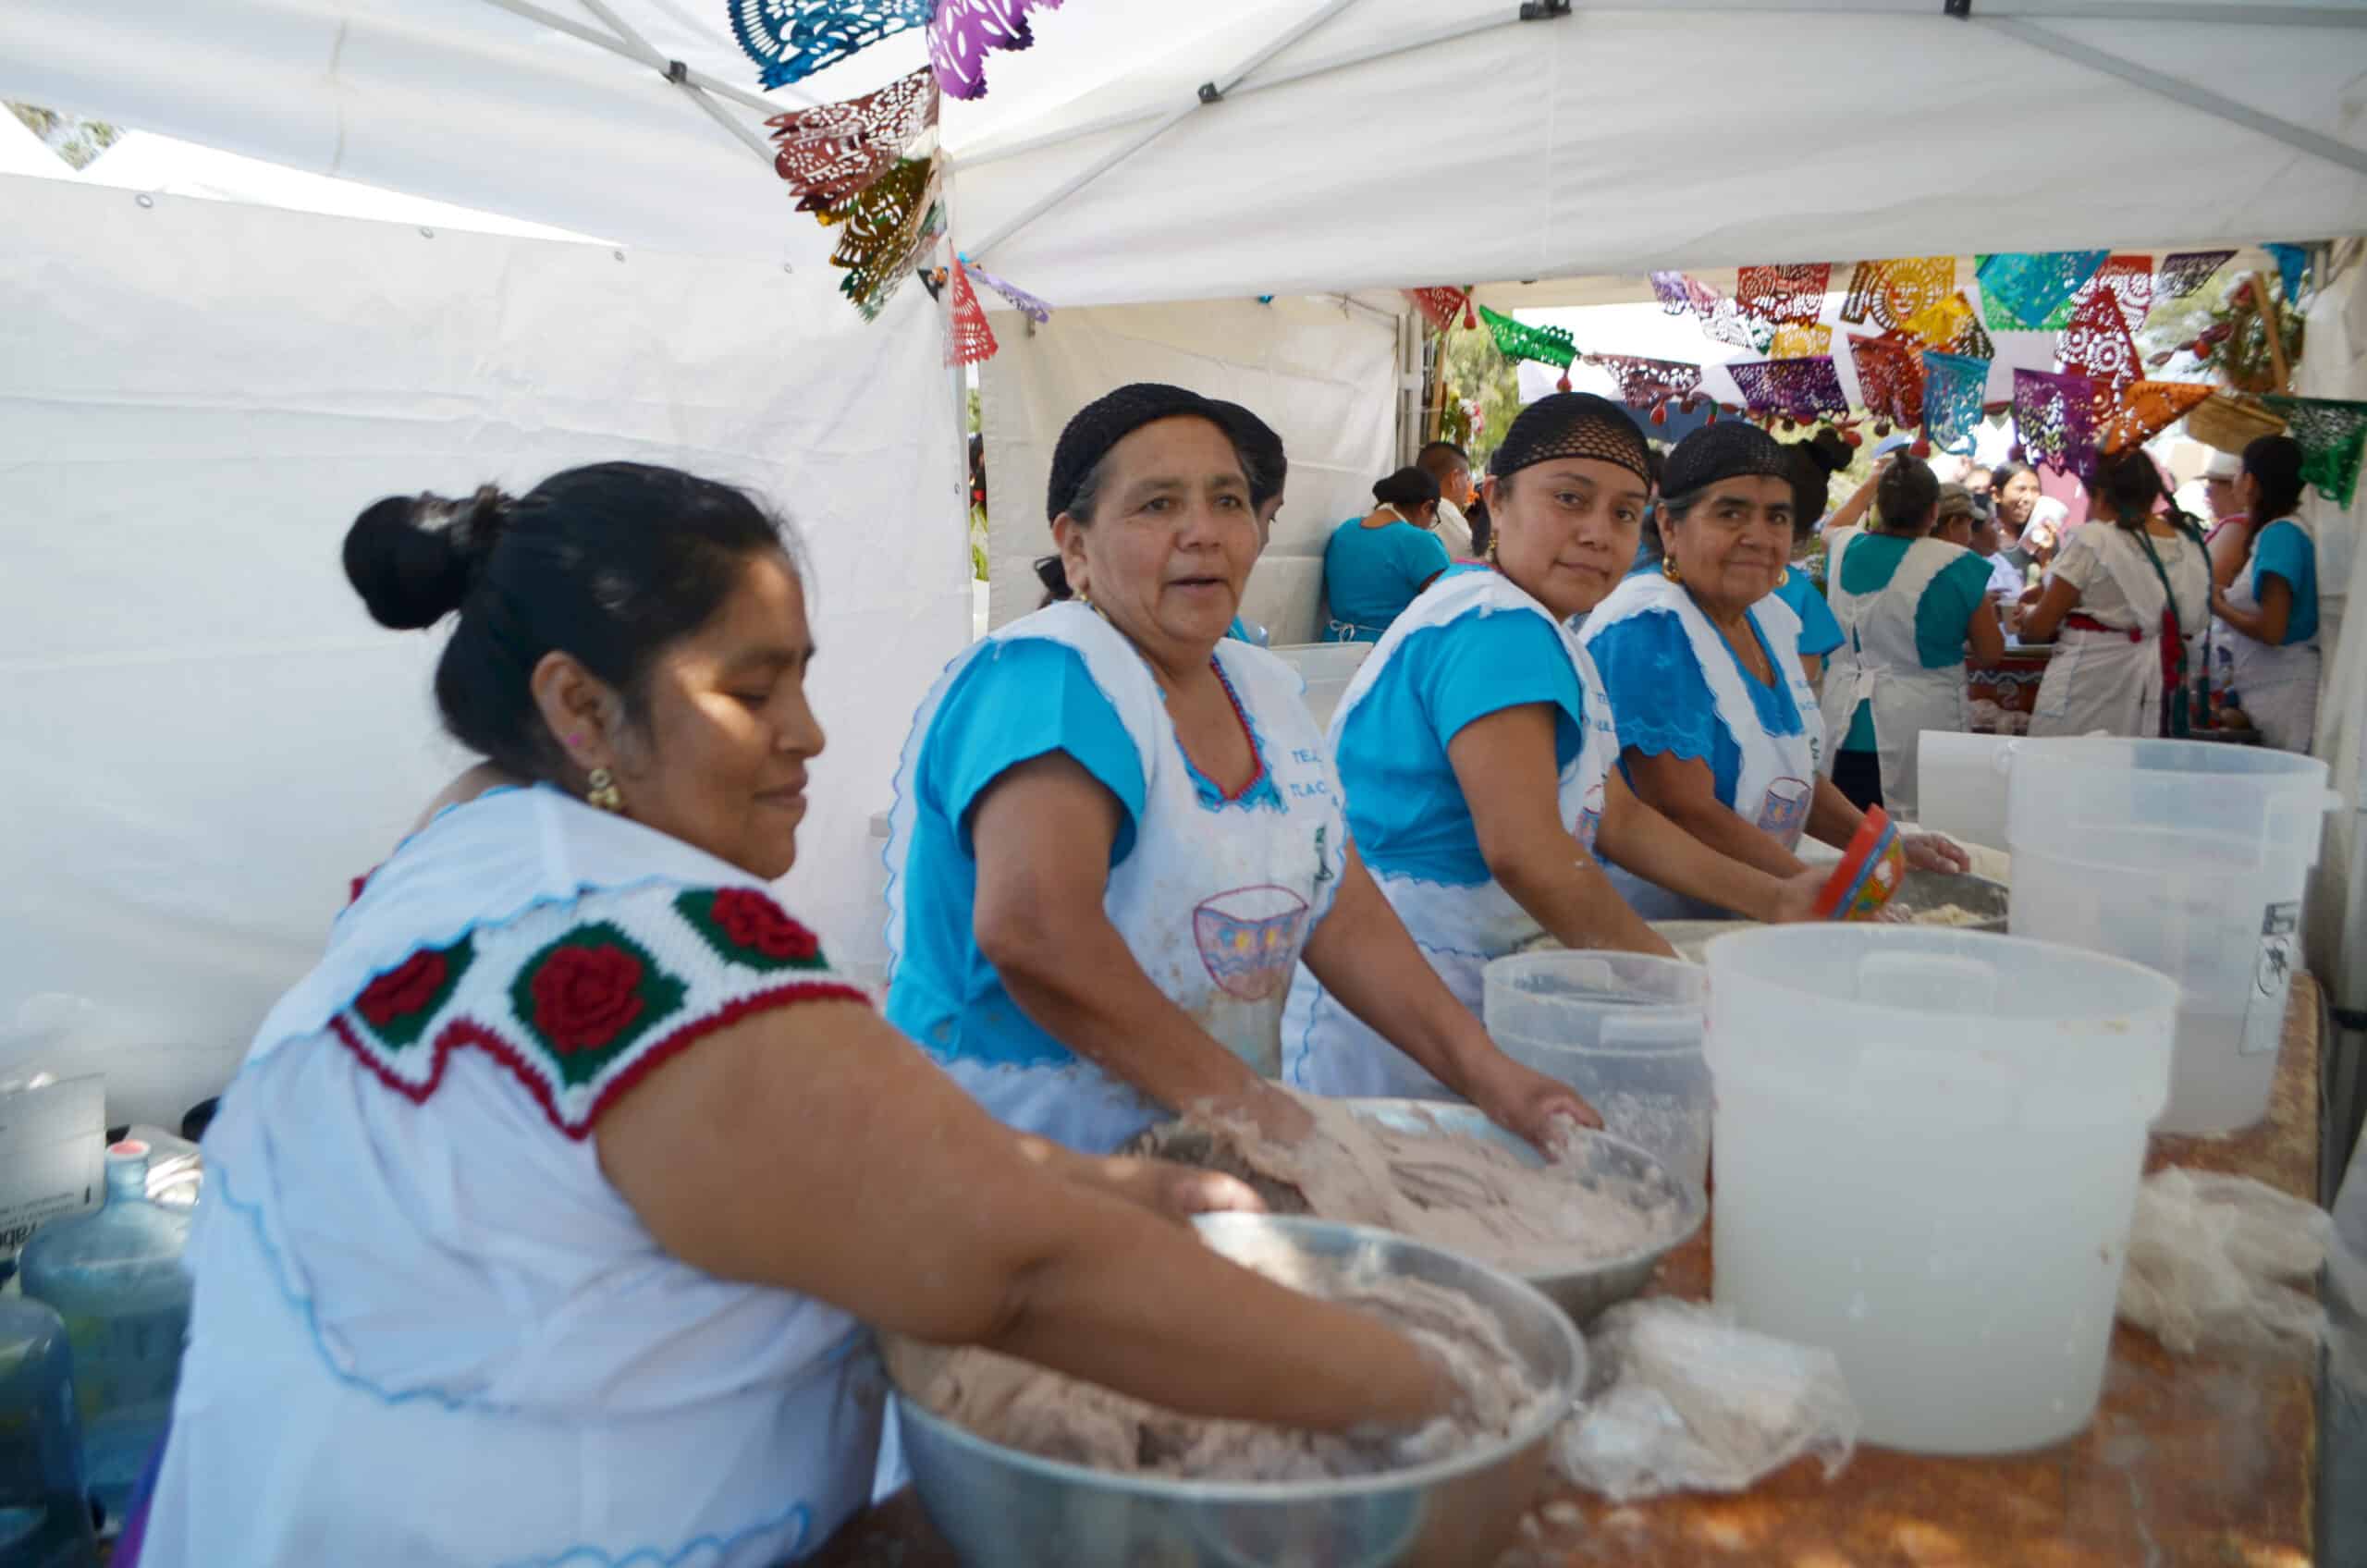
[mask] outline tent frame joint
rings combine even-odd
[[[1223,102],[1225,95],[1224,91],[1213,80],[1202,82],[1196,90],[1196,94],[1199,104],[1212,105]]]
[[[1551,20],[1568,17],[1572,12],[1572,0],[1522,0],[1518,12],[1518,19],[1523,22]]]
[[[1944,15],[1952,18],[1961,20],[1971,19],[1974,0],[1943,0],[1943,10]]]

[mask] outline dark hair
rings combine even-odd
[[[1993,493],[2000,496],[2012,479],[2022,473],[2029,473],[2035,479],[2039,476],[2034,466],[2019,459],[2010,459],[1994,467],[1991,474]]]
[[[1875,505],[1884,531],[1896,533],[1924,533],[1931,529],[1939,497],[1940,484],[1929,464],[1903,452],[1896,454],[1878,480]]]
[[[2157,505],[2166,500],[2168,493],[2158,467],[2144,449],[2133,447],[2113,455],[2099,454],[2091,493],[2112,508],[2117,526],[2131,532],[2144,530]],[[2170,520],[2182,530],[2192,530],[2191,521],[2173,504],[2166,508]]]
[[[463,502],[428,496],[381,499],[359,514],[343,541],[346,576],[379,624],[400,630],[427,628],[457,611],[459,621],[438,662],[433,687],[446,727],[460,742],[521,778],[562,781],[566,762],[535,705],[530,680],[545,655],[564,651],[622,695],[630,719],[642,720],[649,668],[663,649],[705,624],[732,592],[749,557],[791,547],[782,524],[742,491],[669,468],[619,461],[568,470],[513,500],[489,485]]]
[[[1791,444],[1787,448],[1792,467],[1790,477],[1793,489],[1794,526],[1796,540],[1812,536],[1829,508],[1831,476],[1847,467],[1853,453],[1837,434],[1825,429],[1808,441]]]
[[[1402,511],[1410,512],[1438,501],[1442,494],[1436,479],[1419,467],[1404,467],[1371,486],[1376,501],[1394,506]]]
[[[1492,518],[1484,491],[1476,498],[1466,515],[1472,535],[1474,555],[1482,558],[1487,557],[1493,534]],[[1500,486],[1509,481],[1499,481]]]
[[[2298,507],[2303,492],[2303,450],[2298,442],[2287,435],[2259,436],[2248,444],[2241,456],[2241,472],[2253,478],[2261,487],[2261,500],[2253,522],[2257,527],[2290,516]]]
[[[1097,460],[1082,474],[1062,510],[1081,522],[1090,525],[1104,479],[1105,460]],[[1073,592],[1067,580],[1061,557],[1056,553],[1035,558],[1033,569],[1046,591],[1038,608],[1073,598]]]
[[[1279,433],[1252,411],[1237,404],[1220,404],[1233,417],[1232,436],[1244,467],[1253,509],[1260,509],[1284,492],[1288,472],[1286,450]]]
[[[1473,467],[1468,453],[1455,443],[1440,440],[1427,443],[1417,454],[1415,465],[1435,475],[1440,470],[1459,465],[1467,470]]]

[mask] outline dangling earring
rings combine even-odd
[[[1491,532],[1487,546],[1486,558],[1491,566],[1499,565],[1499,536]]]
[[[611,771],[603,766],[591,769],[585,801],[596,809],[611,813],[622,813],[622,799]]]
[[[1674,583],[1681,583],[1683,580],[1679,566],[1673,557],[1663,556],[1661,566],[1662,573],[1666,580]]]

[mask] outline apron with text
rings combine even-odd
[[[2100,560],[2131,608],[2135,622],[2129,629],[2086,630],[2067,627],[2058,634],[2056,648],[2042,681],[2028,732],[2033,738],[2080,736],[2102,731],[2115,736],[2153,739],[2159,731],[2163,696],[2161,626],[2169,600],[2162,581],[2134,539],[2116,525],[2099,521]]]
[[[1835,535],[1830,545],[1829,600],[1846,640],[1830,657],[1824,683],[1822,716],[1827,736],[1846,739],[1860,702],[1870,702],[1884,808],[1893,815],[1912,820],[1917,807],[1919,736],[1926,729],[1961,734],[1967,728],[1966,666],[1960,661],[1935,670],[1922,667],[1917,635],[1918,612],[1923,594],[1939,574],[1968,552],[1928,537],[1911,542],[1889,583],[1872,594],[1858,594],[1843,588],[1843,554],[1864,533],[1852,528]]]
[[[1076,650],[1136,746],[1146,786],[1134,849],[1109,875],[1104,911],[1151,982],[1213,1037],[1269,1078],[1278,1073],[1280,1011],[1301,949],[1336,895],[1347,833],[1341,796],[1322,739],[1304,704],[1302,680],[1281,658],[1241,643],[1220,641],[1214,655],[1252,732],[1277,800],[1245,799],[1218,806],[1203,803],[1151,668],[1122,634],[1090,607],[1073,602],[1049,606],[1001,628],[952,664],[920,708],[899,779],[888,860],[895,866],[909,845],[918,754],[945,691],[969,662],[1016,638],[1046,638]],[[962,1040],[931,1057],[1001,1121],[1093,1155],[1110,1153],[1168,1114],[1133,1087],[1091,1062],[1065,1053],[1058,1060],[1003,1060]],[[890,960],[902,954],[904,878],[890,885]]]
[[[2214,625],[2213,635],[2218,685],[2233,692],[2266,746],[2306,754],[2313,742],[2323,660],[2320,638],[2316,635],[2304,642],[2273,646],[2240,632],[2224,621]],[[2225,592],[2228,602],[2248,614],[2259,608],[2250,565]],[[2300,520],[2287,520],[2299,528]]]
[[[1730,807],[1789,851],[1797,845],[1810,815],[1826,739],[1821,712],[1797,655],[1800,626],[1797,614],[1775,594],[1761,600],[1748,612],[1767,647],[1778,678],[1786,681],[1803,729],[1797,735],[1772,736],[1760,725],[1742,672],[1721,633],[1683,587],[1656,572],[1628,577],[1588,618],[1586,639],[1589,645],[1605,629],[1639,615],[1662,612],[1676,616],[1710,692],[1716,717],[1738,747],[1741,765]],[[1661,888],[1621,868],[1606,864],[1606,870],[1631,907],[1647,920],[1733,918],[1732,912]]]
[[[1463,570],[1442,578],[1407,607],[1360,669],[1332,717],[1329,740],[1335,749],[1346,722],[1409,635],[1473,615],[1535,614],[1554,629],[1579,680],[1586,725],[1579,751],[1559,777],[1558,802],[1563,825],[1589,854],[1600,825],[1607,778],[1618,751],[1609,701],[1593,664],[1577,639],[1532,597],[1493,570]],[[1477,1015],[1481,1012],[1485,965],[1542,935],[1540,927],[1494,880],[1458,886],[1374,870],[1375,880],[1449,990]],[[1284,1070],[1290,1084],[1324,1095],[1454,1098],[1436,1078],[1352,1014],[1302,965],[1292,984],[1283,1020]]]

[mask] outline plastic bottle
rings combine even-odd
[[[99,1560],[85,1483],[70,1354],[64,1322],[48,1305],[17,1297],[0,1296],[0,1562],[30,1568],[94,1568]]]
[[[191,1283],[180,1266],[189,1229],[189,1214],[151,1203],[146,1193],[149,1146],[129,1140],[107,1148],[105,1204],[94,1214],[45,1227],[28,1243],[21,1260],[23,1293],[47,1304],[64,1319],[72,1350],[87,1484],[110,1518],[124,1518],[147,1459],[166,1430],[190,1311]]]

